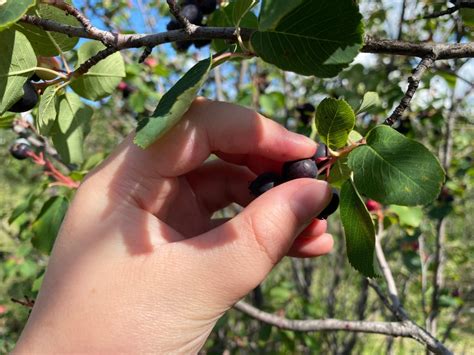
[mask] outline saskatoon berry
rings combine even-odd
[[[315,154],[314,159],[323,158],[327,157],[329,155],[328,152],[328,147],[323,143],[319,143],[317,149],[317,150]]]
[[[317,178],[318,174],[318,168],[314,160],[310,158],[306,158],[308,159],[303,159],[299,160],[286,162],[283,166],[282,172],[283,180],[287,181],[299,178]]]
[[[217,0],[186,0],[183,5],[193,4],[197,5],[202,12],[202,13],[206,15],[210,14],[216,10],[217,4]]]
[[[295,108],[298,113],[299,118],[306,126],[310,122],[315,112],[315,108],[312,104],[308,103],[304,103],[304,104],[299,105]]]
[[[259,196],[274,187],[278,185],[282,182],[281,178],[278,174],[271,172],[265,172],[267,173],[260,174],[255,180],[250,183],[249,188],[250,192],[255,196]]]
[[[10,152],[12,156],[16,159],[21,160],[28,158],[28,154],[30,151],[30,147],[28,144],[24,143],[14,143],[10,148]]]
[[[9,108],[9,111],[19,113],[28,111],[35,107],[38,101],[38,95],[36,91],[34,86],[30,80],[29,80],[24,84],[23,89],[24,93],[22,98],[15,103],[14,105]]]
[[[191,4],[187,5],[182,8],[181,13],[184,17],[188,19],[190,23],[197,25],[201,25],[202,23],[203,18],[203,14],[199,8],[195,5]]]
[[[320,219],[326,219],[332,214],[336,211],[339,206],[339,195],[337,191],[338,190],[333,189],[332,199],[331,200],[324,210],[319,214],[317,218]]]
[[[179,52],[184,52],[188,50],[189,48],[193,43],[192,41],[178,41],[174,43],[174,45],[175,49]]]
[[[176,30],[182,28],[182,26],[176,19],[172,19],[166,26],[167,30],[171,31],[172,30]]]
[[[193,42],[195,47],[197,48],[201,48],[206,46],[210,44],[211,42],[211,40],[197,40]]]

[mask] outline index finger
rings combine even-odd
[[[126,139],[108,160],[107,165],[113,170],[115,165],[130,164],[130,170],[142,177],[152,178],[159,177],[174,177],[186,174],[199,166],[213,153],[224,153],[223,156],[227,155],[258,156],[274,161],[281,162],[312,156],[317,148],[315,142],[304,136],[289,131],[277,123],[263,116],[252,110],[237,105],[197,98],[179,123],[160,139],[145,150],[134,145],[131,138]]]

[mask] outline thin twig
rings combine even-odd
[[[385,120],[384,124],[391,126],[401,117],[404,111],[408,108],[413,97],[419,85],[422,76],[429,68],[433,66],[437,57],[436,52],[423,58],[415,69],[412,76],[409,77],[408,80],[409,85],[407,90],[399,105],[395,109],[391,115]]]
[[[169,7],[171,12],[178,22],[182,24],[186,33],[190,35],[193,34],[198,27],[190,22],[186,17],[181,14],[181,10],[180,7],[175,0],[167,0],[167,3]]]
[[[461,1],[457,0],[453,7],[448,8],[444,10],[438,11],[428,15],[424,16],[423,19],[430,19],[437,18],[442,16],[451,14],[461,9],[462,8],[474,8],[474,4],[473,2],[468,0],[464,1]]]

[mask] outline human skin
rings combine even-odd
[[[142,150],[133,144],[132,134],[115,150],[107,160],[89,174],[79,188],[67,214],[52,252],[44,281],[28,322],[13,353],[196,353],[201,348],[219,317],[264,280],[273,267],[286,255],[297,257],[313,257],[328,253],[332,248],[332,236],[326,233],[326,222],[314,219],[331,200],[331,190],[325,182],[312,179],[297,179],[278,186],[255,199],[249,194],[248,185],[260,172],[278,170],[285,161],[313,156],[317,145],[305,137],[288,131],[278,124],[246,108],[200,98],[196,100],[180,122],[161,139],[146,150]],[[231,220],[213,220],[213,213],[234,202],[245,208]],[[212,152],[220,159],[207,160]]]

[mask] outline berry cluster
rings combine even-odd
[[[34,85],[31,80],[27,80],[23,87],[24,95],[14,104],[7,111],[18,113],[25,112],[30,110],[35,107],[38,101],[39,97]]]
[[[181,15],[194,25],[203,26],[203,20],[205,15],[208,15],[215,11],[217,6],[217,0],[184,0],[181,4]],[[174,45],[177,51],[183,52],[189,49],[190,46],[194,44],[195,48],[201,48],[210,44],[212,40],[196,40],[192,41],[177,41]],[[172,19],[167,25],[167,30],[173,30],[182,29],[183,25],[175,19]]]
[[[273,172],[266,172],[260,175],[253,181],[249,184],[249,189],[252,194],[253,195],[258,197],[272,188],[290,180],[301,178],[318,178],[318,168],[317,161],[323,159],[323,160],[327,158],[328,151],[326,145],[322,144],[319,144],[316,154],[312,157],[293,161],[289,161],[283,164],[281,175]],[[333,190],[332,199],[326,208],[322,211],[318,217],[320,219],[327,219],[330,215],[336,211],[339,205],[339,196],[336,190]]]

